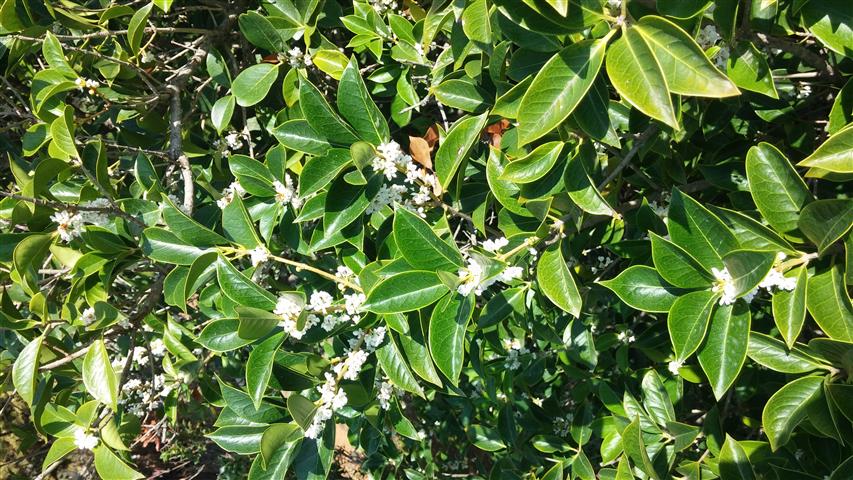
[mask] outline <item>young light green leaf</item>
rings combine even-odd
[[[462,12],[461,18],[462,28],[466,36],[472,41],[484,45],[491,46],[492,40],[492,30],[491,32],[489,9],[486,0],[473,0],[466,6]]]
[[[599,283],[616,293],[623,302],[636,309],[651,312],[668,312],[678,297],[682,292],[665,281],[654,268],[640,265],[630,267],[611,280],[603,281]]]
[[[323,48],[313,54],[312,59],[313,64],[320,70],[337,80],[341,80],[343,74],[345,69],[349,63],[350,59],[343,53],[335,49]]]
[[[154,3],[150,3],[138,9],[133,15],[128,25],[127,37],[130,50],[134,55],[138,54],[140,49],[145,32],[145,28]]]
[[[540,70],[522,99],[518,113],[519,145],[525,145],[549,133],[567,118],[586,94],[596,77],[603,61],[607,38],[598,40],[573,43],[553,56]]]
[[[813,198],[802,179],[782,153],[772,145],[763,142],[749,149],[746,160],[746,173],[753,199],[764,219],[779,232],[787,233],[796,229],[800,212]]]
[[[760,93],[774,99],[778,99],[778,95],[770,68],[765,55],[750,42],[742,42],[737,46],[727,62],[727,72],[730,79],[739,87],[743,89]]]
[[[99,477],[103,480],[136,480],[146,478],[141,474],[128,465],[105,445],[101,444],[94,448],[94,465]]]
[[[454,270],[464,265],[461,253],[456,246],[443,241],[422,218],[405,208],[396,208],[393,224],[393,231],[397,246],[401,254],[413,268],[426,270]]]
[[[270,90],[278,75],[278,65],[267,63],[262,63],[252,66],[242,71],[234,80],[232,84],[232,92],[238,105],[245,107],[252,106],[262,101],[266,96]]]
[[[710,317],[718,299],[718,295],[710,290],[701,290],[682,295],[676,299],[671,308],[667,320],[667,324],[677,361],[682,362],[698,349],[701,344],[707,330]]]
[[[453,125],[440,145],[434,159],[436,175],[442,188],[447,189],[455,174],[475,143],[479,138],[488,117],[487,112],[479,116],[462,118]]]
[[[113,368],[103,340],[99,339],[92,343],[84,358],[82,371],[83,381],[87,391],[97,400],[110,407],[113,411],[117,411],[118,389],[118,378]]]
[[[708,378],[715,396],[718,402],[735,381],[746,359],[751,321],[750,311],[745,302],[738,301],[733,305],[722,305],[716,308],[711,317],[706,339],[698,351],[698,357],[700,365]]]
[[[235,99],[233,95],[227,95],[217,100],[211,109],[211,121],[218,134],[220,134],[229,127],[235,106]]]
[[[633,28],[623,28],[623,35],[614,42],[607,51],[606,66],[607,73],[613,86],[623,99],[648,116],[662,122],[676,130],[680,128],[667,84],[662,71],[651,50],[639,32]]]
[[[434,272],[422,271],[410,271],[397,274],[385,279],[375,286],[368,294],[364,309],[373,313],[384,314],[397,313],[420,309],[433,303],[447,293],[449,289]]]
[[[787,443],[794,429],[806,416],[806,412],[810,403],[821,397],[824,378],[817,376],[807,376],[793,381],[785,385],[772,396],[765,405],[762,415],[762,425],[770,443],[772,451],[776,451]]]
[[[574,279],[563,257],[561,250],[561,242],[557,242],[546,250],[542,255],[537,264],[537,280],[542,293],[557,306],[573,316],[579,317],[582,300]]]
[[[429,332],[429,343],[430,351],[437,367],[450,381],[453,385],[457,385],[464,360],[464,344],[466,328],[474,309],[474,296],[463,296],[456,293],[447,296],[437,304],[430,317]]]
[[[813,153],[809,157],[798,163],[798,166],[804,166],[818,168],[832,172],[843,173],[853,173],[853,126],[848,126],[833,135],[825,142]]]

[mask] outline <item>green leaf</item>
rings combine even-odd
[[[502,175],[500,176],[500,180],[523,184],[533,182],[545,176],[553,167],[556,163],[564,146],[564,142],[556,141],[540,145],[528,154],[520,158],[514,160],[507,164]]]
[[[326,196],[325,208],[323,219],[324,234],[327,238],[341,231],[346,227],[361,218],[373,198],[377,193],[382,185],[383,177],[377,175],[372,177],[366,185],[350,185],[343,176],[335,180],[330,188],[335,194]]]
[[[341,171],[351,163],[352,157],[349,150],[336,148],[330,150],[324,155],[310,158],[304,166],[299,176],[299,197],[306,198],[328,186],[338,175]]]
[[[469,427],[467,433],[469,439],[473,445],[482,450],[489,452],[499,451],[507,447],[500,438],[498,431],[484,427],[481,425],[474,424]]]
[[[738,301],[733,305],[722,305],[716,308],[711,318],[706,340],[698,351],[698,357],[700,365],[708,378],[715,396],[718,402],[735,381],[743,366],[747,355],[751,318],[749,309],[745,302]]]
[[[613,86],[623,99],[643,113],[675,129],[679,129],[679,124],[665,78],[661,69],[651,50],[639,32],[633,28],[623,28],[623,35],[612,44],[607,51],[606,66],[607,73]]]
[[[190,265],[200,256],[209,251],[185,243],[171,232],[162,228],[154,227],[149,227],[143,233],[142,246],[142,250],[145,255],[153,260],[172,264],[183,265]]]
[[[49,31],[45,32],[44,40],[42,44],[42,54],[50,67],[61,71],[70,78],[76,78],[77,74],[67,61],[61,44],[55,35]]]
[[[835,98],[832,108],[829,115],[829,121],[827,130],[830,135],[834,135],[852,122],[853,122],[853,79],[850,79],[838,93]]]
[[[457,108],[463,111],[468,112],[480,113],[488,107],[492,102],[488,99],[489,94],[471,81],[466,79],[452,79],[444,81],[433,89],[433,93],[438,101],[443,105],[453,108]]]
[[[128,465],[105,445],[101,444],[94,448],[94,460],[95,468],[99,476],[103,480],[134,480],[146,478],[145,476],[136,471]]]
[[[87,390],[95,399],[108,406],[114,411],[117,411],[118,389],[118,379],[116,373],[113,368],[103,340],[99,339],[92,343],[84,358],[82,372],[83,382]]]
[[[201,332],[195,341],[205,348],[214,352],[226,352],[240,348],[251,343],[252,339],[247,339],[241,338],[238,334],[239,320],[235,319],[219,319],[208,323]]]
[[[12,369],[12,381],[15,389],[28,405],[32,408],[36,390],[40,351],[43,340],[43,336],[39,336],[31,341],[22,349],[14,363]]]
[[[724,222],[735,236],[740,244],[741,248],[753,250],[765,250],[790,254],[797,253],[791,244],[780,236],[776,232],[743,213],[732,210],[716,207],[712,207],[712,211]]]
[[[338,50],[328,49],[321,49],[312,56],[312,62],[323,72],[337,80],[341,80],[345,69],[349,63],[347,56]]]
[[[470,40],[479,44],[491,46],[492,42],[492,32],[490,22],[489,6],[485,0],[473,0],[463,9],[461,17],[462,29],[465,34]]]
[[[163,201],[162,211],[164,220],[169,229],[177,238],[190,245],[201,247],[209,247],[220,245],[227,244],[228,240],[217,233],[199,223],[187,215],[173,204],[171,200],[166,197]]]
[[[307,153],[313,155],[324,155],[332,147],[326,137],[317,132],[306,120],[298,119],[285,122],[273,129],[272,133],[280,143],[286,147],[299,152]]]
[[[362,79],[354,56],[348,63],[341,76],[337,98],[337,106],[342,116],[347,119],[361,138],[373,144],[378,145],[388,140],[390,136],[388,125],[382,113],[372,100]]]
[[[850,10],[849,5],[845,0],[811,0],[802,6],[800,11],[804,24],[814,36],[830,49],[842,55],[850,57],[853,46],[853,15]]]
[[[218,281],[223,293],[229,298],[238,304],[257,308],[269,311],[275,310],[276,305],[276,298],[267,291],[260,287],[244,274],[236,269],[226,258],[220,258],[216,265]]]
[[[400,345],[405,353],[407,359],[412,370],[420,377],[440,387],[443,386],[440,376],[436,370],[427,345],[420,320],[416,314],[409,323],[409,335],[399,335]]]
[[[674,189],[668,215],[668,221],[667,225],[672,241],[689,253],[706,268],[723,268],[722,257],[732,251],[738,248],[738,241],[721,220],[695,200]]]
[[[255,409],[259,409],[270,378],[272,373],[275,356],[284,339],[284,332],[279,332],[260,343],[254,347],[249,355],[246,365],[246,383],[247,389],[254,404]]]
[[[235,106],[235,97],[232,95],[226,95],[226,96],[219,98],[212,107],[210,112],[212,124],[218,133],[220,134],[229,127]]]
[[[359,140],[352,128],[348,125],[337,115],[319,90],[309,81],[300,74],[299,103],[304,117],[312,128],[323,136],[330,142],[337,145],[351,145]]]
[[[574,279],[563,257],[561,250],[561,242],[557,242],[546,250],[542,255],[537,264],[537,280],[542,293],[558,307],[575,317],[580,315],[582,300]]]
[[[204,436],[214,442],[224,450],[242,455],[248,455],[260,452],[261,440],[267,426],[263,425],[235,425],[233,426],[224,426]]]
[[[150,3],[138,9],[133,15],[128,25],[127,37],[130,50],[134,56],[138,54],[141,47],[142,41],[145,34],[145,28],[154,3]]]
[[[853,342],[853,306],[847,293],[840,266],[836,265],[835,267],[821,274],[812,276],[807,282],[806,303],[809,312],[823,332],[831,338],[846,342]]]
[[[422,271],[410,271],[394,275],[383,280],[370,291],[365,304],[363,308],[368,311],[380,314],[386,314],[397,313],[420,309],[433,303],[447,293],[449,289],[434,272]]]
[[[798,163],[798,166],[804,166],[811,167],[838,173],[853,173],[853,126],[848,126],[833,135],[814,152],[810,156]]]
[[[249,472],[248,480],[278,480],[284,478],[295,457],[296,453],[303,442],[298,428],[292,424],[275,424],[270,426],[264,434],[261,441],[261,450],[262,454],[257,456],[253,462]]]
[[[398,207],[395,212],[393,224],[393,232],[397,247],[405,260],[415,269],[430,270],[454,270],[464,265],[463,258],[457,247],[442,240],[422,218],[405,208]]]
[[[527,289],[523,287],[516,287],[503,290],[495,294],[486,304],[481,311],[477,321],[477,328],[483,329],[499,323],[514,313],[522,314],[525,310],[524,301]]]
[[[51,122],[50,129],[50,133],[52,141],[52,145],[59,149],[59,151],[68,157],[79,159],[81,158],[75,144],[73,129],[74,121],[73,113],[74,111],[72,107],[68,106],[64,110],[63,114],[59,115]]]
[[[667,423],[675,420],[675,412],[672,403],[660,377],[655,370],[650,369],[643,375],[642,382],[642,389],[644,396],[644,404],[650,416],[656,423],[662,427],[666,427]]]
[[[775,262],[776,256],[773,252],[742,250],[737,250],[726,255],[723,259],[726,268],[732,277],[731,282],[735,287],[737,297],[739,297],[751,292],[767,275]]]
[[[234,195],[232,201],[222,209],[222,228],[229,240],[249,250],[263,244],[255,229],[254,223],[239,195]]]
[[[663,18],[651,14],[641,18],[634,27],[640,34],[651,50],[663,73],[669,92],[683,95],[718,98],[739,95],[739,90],[726,76],[715,67],[692,38],[677,25]]]
[[[751,193],[755,203],[762,215],[773,228],[780,232],[786,233],[796,229],[800,211],[812,200],[812,196],[802,179],[782,153],[772,145],[763,142],[749,150],[746,160],[746,171]]]
[[[300,427],[294,423],[277,423],[267,427],[262,436],[260,447],[261,457],[265,467],[270,467],[272,458],[275,458],[279,448],[286,444],[296,444],[291,446],[292,449],[299,444],[302,438]],[[281,471],[281,476],[285,473]]]
[[[676,299],[671,308],[667,319],[668,329],[677,360],[682,362],[698,349],[707,331],[710,317],[719,297],[713,292],[709,290],[701,290],[684,294]]]
[[[787,443],[794,429],[806,416],[806,412],[811,402],[819,398],[822,392],[823,378],[816,376],[807,376],[788,383],[775,393],[766,403],[762,415],[762,425],[770,443],[772,451],[776,451]]]
[[[380,348],[376,350],[376,357],[382,369],[391,381],[397,386],[407,391],[424,398],[424,394],[423,390],[410,370],[404,358],[392,336],[386,344]]]
[[[488,115],[486,113],[475,117],[465,117],[457,121],[448,132],[435,155],[435,172],[442,188],[447,189],[455,174],[475,143],[480,137],[481,132],[485,127]]]
[[[588,155],[594,162],[596,153],[592,144],[586,143],[580,147],[577,154],[571,158],[564,174],[564,183],[568,194],[572,201],[585,212],[595,215],[601,215],[614,216],[616,212],[608,203],[601,194],[590,177],[583,156]]]
[[[745,450],[737,441],[727,434],[719,455],[719,467],[721,480],[753,480],[755,476]]]
[[[612,291],[626,304],[636,309],[649,312],[668,312],[678,297],[682,292],[664,281],[655,269],[647,266],[636,265],[630,267],[623,271],[616,277],[610,280],[598,282]]]
[[[687,288],[708,288],[712,282],[712,278],[708,271],[703,267],[688,253],[680,247],[657,235],[653,232],[649,232],[652,248],[653,261],[658,272],[664,279],[676,287]]]
[[[773,293],[772,302],[772,310],[775,323],[789,348],[793,346],[804,325],[806,313],[806,295],[808,275],[805,266],[801,266],[788,272],[785,276],[791,278],[796,278],[796,287],[790,291],[779,289]]]
[[[53,442],[42,463],[42,471],[63,458],[68,454],[77,449],[74,438],[68,437],[61,437],[63,438],[58,438]]]
[[[437,304],[430,317],[429,330],[429,343],[430,351],[437,367],[450,381],[453,385],[457,385],[464,361],[465,350],[464,345],[466,328],[474,309],[474,296],[462,296],[456,292],[447,296]]]
[[[807,373],[823,367],[820,363],[797,346],[790,349],[781,341],[759,332],[751,332],[749,336],[748,356],[757,363],[775,371],[792,374]]]
[[[636,417],[624,430],[621,435],[622,439],[623,448],[626,454],[637,467],[643,472],[655,480],[660,480],[660,477],[655,470],[647,452],[643,438],[643,433],[640,427],[640,417]]]
[[[770,68],[765,55],[750,42],[741,42],[734,50],[727,62],[727,72],[730,79],[739,87],[743,89],[763,94],[774,99],[778,99],[778,95]]]
[[[283,52],[287,49],[287,45],[279,32],[267,18],[254,11],[249,11],[240,15],[238,20],[241,33],[245,36],[247,40],[256,46],[271,52]]]
[[[818,248],[818,253],[823,254],[830,246],[841,238],[853,225],[853,199],[829,199],[814,201],[803,208],[798,223],[800,229]]]
[[[260,102],[266,97],[278,75],[278,65],[267,63],[261,63],[252,66],[242,71],[234,80],[232,84],[232,92],[238,105],[245,107],[252,106]]]
[[[607,38],[599,40],[573,43],[553,56],[539,71],[522,99],[518,113],[518,146],[527,144],[545,135],[554,129],[567,118],[586,94],[596,77],[603,61]]]

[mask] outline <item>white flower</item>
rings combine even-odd
[[[124,385],[124,389],[129,390],[135,390],[141,387],[142,383],[140,379],[132,378],[134,379],[129,379]]]
[[[237,150],[243,147],[243,143],[242,138],[242,134],[236,132],[232,132],[225,136],[225,141],[228,146],[229,150]]]
[[[719,303],[721,305],[731,305],[736,300],[737,296],[736,287],[733,282],[730,274],[725,267],[721,270],[712,267],[712,273],[715,278],[715,283],[712,289],[713,292],[722,294]]]
[[[362,293],[355,293],[351,294],[344,295],[345,305],[346,312],[350,315],[356,315],[361,312],[361,308],[363,304],[366,300],[366,295]]]
[[[496,239],[488,239],[482,243],[482,247],[486,250],[493,253],[497,252],[502,248],[508,245],[509,241],[504,237],[501,237]]]
[[[508,370],[517,370],[521,365],[519,358],[520,355],[528,353],[528,350],[523,345],[523,341],[518,339],[503,339],[503,347],[509,352],[505,361],[505,365]]]
[[[331,314],[325,315],[321,324],[321,328],[328,332],[333,330],[342,321],[341,317]]]
[[[683,361],[681,361],[674,360],[669,362],[667,367],[670,372],[674,375],[678,375],[680,369],[683,365]]]
[[[291,183],[290,186],[284,184],[278,180],[274,180],[273,185],[275,192],[275,198],[279,203],[284,204],[288,204],[294,196],[294,191],[292,187],[292,181],[287,183]],[[289,174],[285,179],[290,179]]]
[[[81,316],[81,320],[85,326],[88,326],[95,322],[96,318],[95,309],[90,306],[83,311]]]
[[[771,269],[765,277],[759,284],[758,288],[763,288],[770,291],[774,288],[790,291],[796,288],[797,279],[794,277],[785,277],[783,273],[779,270],[779,264],[786,258],[784,254],[780,252],[777,256],[776,265]]]
[[[714,57],[714,62],[717,67],[721,69],[725,69],[727,62],[731,55],[730,48],[726,45],[722,45]]]
[[[319,405],[312,420],[311,424],[305,431],[304,435],[308,438],[317,438],[322,431],[326,421],[330,419],[335,411],[344,407],[347,402],[347,397],[344,391],[338,388],[336,377],[329,372],[325,372],[325,376],[326,380],[324,384],[316,388],[320,394]]]
[[[383,207],[397,203],[402,203],[403,199],[403,194],[407,191],[405,186],[401,185],[393,184],[389,186],[383,184],[375,197],[371,201],[365,212],[369,215],[381,210]]]
[[[67,211],[61,211],[55,213],[51,216],[51,220],[57,223],[57,231],[64,242],[69,242],[78,237],[82,234],[83,224],[83,219],[81,215]]]
[[[379,389],[377,393],[377,399],[380,405],[381,409],[385,410],[389,409],[391,404],[391,400],[395,392],[394,385],[388,381],[385,381],[380,384]]]
[[[372,165],[373,170],[384,175],[389,180],[393,180],[396,176],[398,172],[398,167],[408,170],[408,166],[411,162],[411,157],[403,152],[399,144],[392,140],[388,142],[380,144],[377,148],[377,156],[373,158]]]
[[[485,270],[483,265],[479,262],[477,258],[472,256],[468,260],[466,267],[458,270],[458,275],[461,281],[460,285],[457,288],[457,292],[463,296],[467,296],[473,292],[478,296],[482,294],[484,290],[493,284],[496,279],[492,278],[488,279],[484,278]]]
[[[628,330],[620,331],[617,336],[617,339],[622,342],[628,344],[635,342],[636,339],[633,333],[630,329],[626,329]]]
[[[370,0],[370,3],[374,10],[380,15],[385,13],[388,11],[394,11],[397,7],[397,0]]]
[[[164,355],[166,351],[166,347],[162,339],[156,337],[150,344],[150,350],[152,355],[156,357],[160,357]]]
[[[78,214],[81,218],[81,222],[88,223],[100,226],[105,226],[109,224],[111,220],[109,215],[107,213],[100,211],[82,211]],[[100,198],[95,200],[81,204],[81,206],[89,208],[95,208],[108,209],[111,205],[108,199]]]
[[[803,83],[798,83],[797,86],[797,93],[796,98],[801,100],[806,98],[811,95],[812,90],[811,85]]]
[[[368,358],[369,354],[364,350],[357,350],[349,353],[344,361],[335,365],[334,370],[336,374],[341,375],[343,379],[350,380],[356,380]]]
[[[508,283],[512,281],[521,277],[524,271],[522,267],[516,266],[509,266],[504,269],[498,276],[498,280],[504,283]]]
[[[98,81],[90,79],[86,79],[82,77],[78,77],[74,82],[80,91],[87,90],[90,95],[94,94],[97,88],[99,88],[100,84]]]
[[[233,199],[235,195],[242,197],[246,192],[238,181],[230,183],[230,186],[225,188],[222,192],[222,197],[217,201],[217,205],[222,209],[229,205]],[[178,204],[177,202],[174,203]]]
[[[87,434],[86,431],[81,428],[75,429],[74,438],[74,443],[77,448],[81,450],[92,450],[98,445],[99,441],[98,437],[91,435]]]
[[[384,340],[386,332],[386,329],[383,325],[374,329],[368,333],[364,337],[364,342],[365,346],[369,351],[373,351],[381,345]]]
[[[264,245],[260,245],[249,251],[251,259],[252,266],[255,267],[269,260],[270,252]]]
[[[302,50],[297,46],[295,46],[286,53],[286,57],[291,67],[296,68],[303,68],[312,65],[313,61],[308,53],[303,54]]]
[[[311,294],[309,301],[309,304],[312,310],[326,314],[328,309],[332,306],[333,301],[333,297],[327,292],[323,291],[316,291]]]
[[[149,360],[148,350],[144,347],[138,346],[133,349],[133,361],[137,363],[140,366],[144,366],[148,364]]]

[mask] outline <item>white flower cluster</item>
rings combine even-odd
[[[387,379],[377,383],[378,388],[376,397],[381,409],[386,411],[390,409],[392,399],[396,395],[397,391],[396,386]]]
[[[473,292],[476,296],[480,296],[485,290],[498,281],[508,283],[522,276],[523,272],[523,268],[516,266],[508,266],[496,275],[490,277],[486,277],[486,266],[482,264],[482,260],[474,256],[470,256],[467,260],[467,266],[457,271],[460,282],[457,288],[457,292],[463,296],[468,296]]]
[[[91,435],[87,433],[84,429],[80,428],[75,430],[74,437],[74,443],[75,447],[81,450],[93,450],[99,444],[99,440],[97,436]]]
[[[336,270],[336,276],[341,280],[352,284],[359,285],[359,278],[355,274],[352,269],[344,265],[339,265]],[[345,284],[341,282],[338,282],[338,289],[343,290],[347,288]]]
[[[325,314],[332,305],[334,300],[332,296],[327,292],[318,290],[312,293],[309,299],[309,305],[314,312],[319,312]]]
[[[239,182],[240,181],[234,181],[227,187],[223,190],[221,198],[217,200],[217,204],[221,210],[229,205],[233,200],[235,196],[243,197],[246,192]]]
[[[796,97],[799,101],[805,99],[811,95],[812,89],[810,85],[805,83],[798,83],[796,86],[796,90],[797,92]]]
[[[289,64],[292,68],[304,68],[313,65],[312,59],[309,53],[304,53],[299,47],[295,46],[289,50],[286,54],[286,59]]]
[[[502,248],[508,245],[509,241],[504,237],[493,239],[489,239],[485,240],[482,244],[483,249],[492,253],[496,253]]]
[[[521,365],[519,358],[520,355],[527,354],[528,350],[524,347],[523,340],[515,339],[503,339],[503,347],[507,350],[508,354],[505,361],[506,368],[511,371],[517,370]]]
[[[294,298],[289,295],[283,295],[278,298],[276,307],[274,313],[282,318],[281,325],[286,333],[297,340],[302,338],[309,329],[319,322],[319,318],[315,315],[308,315],[302,329],[298,328],[298,321],[303,309],[301,305],[292,299]]]
[[[712,288],[713,292],[722,294],[719,301],[719,305],[730,305],[737,299],[737,292],[736,287],[733,282],[731,274],[725,267],[721,270],[714,267],[712,269],[712,273],[715,279],[715,282]]]
[[[325,373],[326,382],[317,388],[320,393],[316,412],[309,427],[305,431],[305,438],[316,438],[322,431],[326,421],[330,419],[334,412],[344,407],[347,402],[347,397],[344,391],[338,386],[338,377],[345,380],[356,380],[369,356],[384,340],[386,332],[385,327],[378,327],[367,333],[360,330],[354,331],[355,337],[349,341],[350,348],[343,361],[338,362],[333,368],[334,376],[331,371]],[[364,348],[356,349],[357,345],[363,345]]]
[[[389,11],[393,11],[397,9],[398,5],[396,0],[369,0],[371,5],[376,12],[381,15]]]
[[[104,213],[99,211],[83,211],[73,212],[66,210],[64,211],[58,211],[51,215],[51,220],[57,223],[57,231],[61,239],[65,242],[69,242],[80,236],[83,231],[83,226],[87,223],[99,226],[104,226],[110,223],[110,217]],[[107,199],[98,199],[80,205],[83,207],[90,208],[107,208],[111,205]]]
[[[279,180],[274,180],[273,185],[276,193],[275,196],[276,201],[284,205],[288,204],[288,203],[292,205],[294,209],[298,209],[302,204],[302,200],[297,195],[292,177],[288,174],[285,174],[285,182],[283,185]]]
[[[678,375],[680,369],[683,365],[683,361],[673,360],[668,363],[667,367],[670,372],[674,375]]]
[[[98,81],[81,77],[78,77],[74,82],[80,91],[88,90],[89,95],[94,95],[97,88],[99,88],[100,84]]]
[[[617,339],[622,342],[628,344],[632,343],[636,341],[636,339],[631,329],[627,329],[623,331],[620,331],[617,335]]]
[[[95,308],[89,307],[83,311],[81,316],[81,320],[85,326],[88,326],[95,322],[96,318]]]
[[[156,338],[151,341],[148,348],[141,346],[136,346],[133,351],[133,361],[140,366],[144,366],[148,364],[149,360],[149,352],[150,350],[150,355],[156,358],[160,358],[164,356],[167,350],[163,340],[159,338]]]
[[[398,184],[383,185],[367,209],[367,213],[371,214],[388,205],[399,203],[422,216],[425,216],[423,207],[432,197],[433,192],[440,190],[437,177],[415,163],[410,155],[404,153],[398,143],[393,140],[382,144],[377,149],[377,153],[372,162],[372,167],[374,171],[385,176],[387,180],[392,181],[396,179],[399,173],[405,173],[404,185]]]

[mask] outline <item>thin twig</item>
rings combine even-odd
[[[611,182],[628,166],[631,161],[637,154],[645,142],[653,135],[657,132],[657,125],[652,125],[636,137],[634,144],[618,165],[614,168],[608,176],[599,184],[598,189],[601,190]]]

